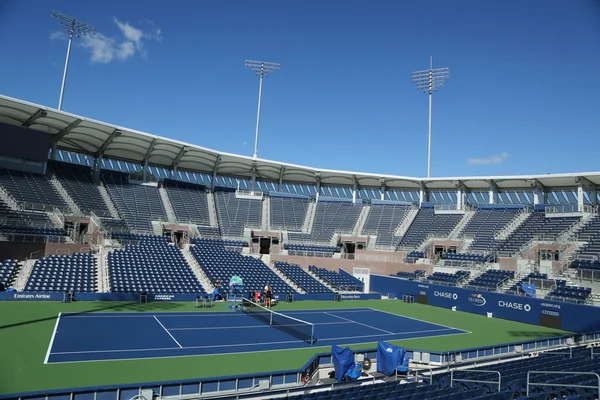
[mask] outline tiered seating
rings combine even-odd
[[[472,280],[468,282],[468,285],[473,287],[489,289],[493,290],[497,290],[501,285],[514,278],[514,271],[500,270],[486,270],[483,274]]]
[[[536,285],[536,289],[538,288],[542,288],[556,285],[556,281],[552,279],[549,279],[547,274],[543,273],[536,273],[532,272],[510,287],[510,288],[505,291],[510,294],[513,293],[524,295],[525,293],[522,288],[522,284],[532,284]]]
[[[495,244],[496,250],[501,252],[513,254],[519,250],[522,246],[531,241],[534,237],[558,235],[567,229],[572,225],[579,220],[579,217],[560,217],[546,218],[544,210],[535,210],[505,241]]]
[[[220,229],[218,227],[198,226],[197,228],[201,236],[202,237],[215,238],[219,238],[221,235]]]
[[[184,223],[195,223],[201,225],[210,225],[208,202],[207,195],[205,188],[195,185],[169,180],[165,180],[164,186],[178,221]]]
[[[339,248],[335,246],[303,245],[305,244],[284,244],[284,249],[287,249],[289,255],[319,256],[322,257],[332,257],[334,252],[335,253],[341,252]]]
[[[362,209],[362,204],[356,205],[348,201],[330,201],[324,200],[317,203],[314,220],[313,228],[311,234],[306,234],[290,232],[288,235],[291,241],[299,242],[303,242],[311,241],[319,243],[329,243],[336,231],[348,232],[353,230]]]
[[[19,271],[19,265],[18,260],[6,259],[0,263],[0,283],[6,288],[13,284]]]
[[[29,173],[21,172],[5,169],[0,169],[0,183],[13,198],[19,202],[27,202],[30,209],[33,204],[38,210],[38,206],[45,206],[51,210],[52,206],[63,209],[68,208],[66,204],[51,184],[46,176]]]
[[[274,195],[271,195],[270,200],[270,222],[272,229],[283,230],[292,230],[297,231],[301,230],[306,214],[308,206],[312,200],[306,197],[282,197]]]
[[[194,239],[192,242],[196,245],[190,247],[190,250],[210,280],[213,282],[220,280],[224,283],[229,282],[230,278],[235,275],[241,277],[243,281],[245,290],[249,292],[256,291],[262,292],[267,282],[271,287],[274,294],[282,294],[295,291],[266,265],[262,261],[250,256],[243,256],[240,252],[241,246],[247,246],[247,243],[240,241],[229,241],[210,239]]]
[[[101,220],[106,230],[110,232],[119,233],[127,232],[128,228],[123,220],[117,220],[105,218],[102,218]]]
[[[139,233],[153,233],[151,222],[153,220],[161,220],[166,221],[166,214],[159,195],[158,188],[154,186],[150,186],[134,184],[129,184],[127,175],[104,171],[102,174],[104,180],[109,194],[129,230]]]
[[[581,257],[596,258],[600,257],[600,215],[596,215],[586,223],[584,227],[577,232],[578,240],[588,242],[577,251],[577,257]]]
[[[94,181],[92,176],[92,172],[89,167],[58,162],[51,163],[52,170],[58,178],[69,195],[75,202],[80,209],[85,214],[89,214],[90,210],[99,216],[110,216],[110,213],[99,191],[98,186]]]
[[[297,285],[305,291],[312,294],[319,293],[332,293],[332,291],[305,271],[299,265],[276,261],[275,263],[275,267],[288,277]]]
[[[165,294],[200,294],[205,293],[200,283],[179,249],[175,246],[168,243],[168,238],[164,237],[145,235],[125,235],[118,235],[119,238],[131,240],[139,240],[139,245],[129,245],[122,249],[116,250],[108,254],[109,276],[112,292],[123,293],[136,293],[143,292]]]
[[[426,278],[429,281],[433,283],[439,283],[445,285],[450,285],[455,286],[467,281],[471,273],[468,271],[459,270],[454,273],[435,272],[431,275]]]
[[[490,209],[478,209],[475,214],[462,230],[461,234],[473,235],[474,239],[468,249],[471,251],[488,251],[493,247],[494,237],[501,229],[514,219],[516,215],[520,210],[519,208],[496,208]]]
[[[336,272],[314,266],[309,266],[309,271],[314,273],[333,287],[338,290],[343,291],[363,291],[363,285],[358,285],[357,283],[346,276]]]
[[[444,259],[450,261],[461,261],[471,263],[482,263],[495,262],[497,261],[497,257],[493,255],[474,254],[464,253],[445,253],[443,256]]]
[[[6,233],[15,235],[39,235],[54,236],[53,240],[59,240],[55,237],[65,236],[66,232],[61,228],[55,228],[50,220],[48,214],[44,212],[22,211],[12,211],[7,205],[0,201],[0,233]]]
[[[229,192],[216,192],[215,196],[217,211],[222,236],[237,237],[242,237],[244,228],[247,223],[258,227],[262,222],[262,201],[257,199],[237,198],[235,193]]]
[[[362,232],[364,235],[377,234],[376,245],[385,246],[396,246],[401,238],[393,235],[408,211],[411,209],[411,205],[395,204],[372,204]]]
[[[71,255],[52,255],[48,257],[37,260],[34,265],[33,269],[25,287],[25,291],[60,292],[68,290],[72,290],[76,292],[93,292],[97,291],[96,277],[97,271],[96,260],[93,254],[76,253]]]
[[[435,214],[434,209],[432,208],[421,208],[412,223],[409,229],[399,243],[399,247],[416,248],[430,235],[438,235],[442,236],[450,233],[463,216],[459,214]]]
[[[417,270],[413,272],[398,271],[396,274],[391,274],[391,276],[397,277],[410,280],[417,280],[425,276],[426,272],[427,271],[421,270]]]
[[[426,256],[425,252],[419,251],[414,250],[407,254],[406,261],[408,263],[414,263],[418,260],[422,258],[425,258]]]
[[[584,302],[591,296],[592,288],[572,286],[567,285],[565,281],[561,280],[562,281],[557,281],[557,287],[551,292],[545,298],[554,299],[558,299],[564,301],[580,302]]]

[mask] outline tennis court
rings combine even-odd
[[[465,334],[471,332],[370,308],[348,308],[350,309],[298,310],[273,314],[262,311],[249,313],[232,312],[114,313],[61,313],[57,320],[44,363],[62,363],[142,359],[244,353],[338,345],[347,345],[372,342],[447,336]],[[274,325],[268,325],[272,318]]]

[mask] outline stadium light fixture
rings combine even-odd
[[[256,158],[258,157],[258,150],[259,128],[260,123],[261,103],[262,96],[263,78],[267,77],[268,75],[281,70],[281,65],[278,63],[259,61],[249,60],[245,60],[245,66],[251,69],[259,78],[259,90],[258,103],[257,118],[255,132],[255,140],[254,153],[253,157]]]
[[[440,87],[444,86],[444,80],[449,78],[449,68],[433,68],[433,59],[430,55],[430,68],[427,70],[415,71],[412,75],[412,82],[416,84],[416,89],[429,94],[429,116],[428,139],[427,171],[427,178],[430,178],[431,164],[431,151],[432,129],[432,94]]]
[[[76,19],[63,13],[53,10],[52,9],[51,17],[59,21],[59,23],[69,35],[69,39],[66,58],[63,75],[61,88],[58,107],[58,111],[62,109],[63,98],[70,55],[73,38],[76,37],[80,38],[87,35],[95,35],[95,28],[91,25]]]

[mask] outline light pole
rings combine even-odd
[[[431,162],[431,151],[432,129],[432,95],[438,88],[443,86],[445,79],[449,78],[449,68],[441,68],[433,69],[433,65],[432,56],[430,56],[430,69],[412,72],[412,80],[416,85],[416,89],[429,94],[429,116],[428,139],[427,171],[427,178],[430,178]]]
[[[58,20],[60,25],[64,27],[69,35],[69,39],[65,64],[64,69],[62,82],[59,101],[58,110],[62,109],[63,98],[69,62],[72,43],[74,36],[81,38],[82,36],[95,34],[95,28],[91,25],[84,22],[80,21],[75,18],[54,10],[52,10],[51,18]]]
[[[266,62],[262,61],[246,60],[245,62],[245,66],[250,68],[259,78],[259,90],[258,103],[257,118],[255,132],[255,140],[254,153],[253,157],[256,159],[258,156],[258,150],[259,128],[260,123],[261,103],[262,96],[263,78],[268,76],[270,74],[281,70],[281,65],[278,63]]]

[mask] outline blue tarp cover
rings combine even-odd
[[[332,354],[335,373],[335,377],[338,382],[341,382],[344,376],[350,371],[354,369],[355,362],[353,353],[349,347],[343,349],[339,346],[333,345],[332,348]]]
[[[377,371],[382,373],[388,376],[394,375],[397,368],[403,365],[406,350],[400,347],[392,345],[381,340],[378,344],[377,359]]]
[[[531,297],[535,297],[536,293],[536,288],[535,284],[531,284],[523,283],[522,282],[521,287],[526,294]]]

